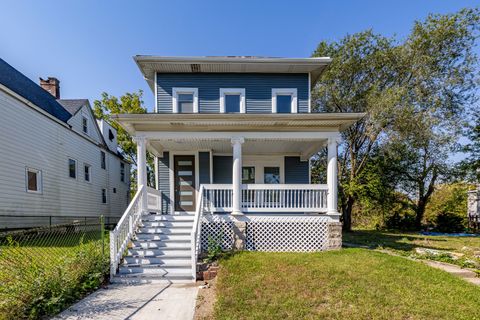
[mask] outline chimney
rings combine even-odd
[[[60,88],[59,84],[60,82],[57,78],[53,77],[49,77],[47,78],[49,79],[45,80],[40,77],[40,86],[45,90],[55,97],[56,99],[60,99]]]

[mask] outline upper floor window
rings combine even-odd
[[[172,88],[172,101],[173,113],[198,113],[199,108],[198,107],[198,88]]]
[[[42,191],[42,174],[41,170],[26,167],[26,191],[30,193],[41,193]]]
[[[69,159],[68,162],[69,177],[72,178],[76,179],[76,160],[72,159]]]
[[[91,166],[88,164],[84,164],[84,180],[88,182],[92,181],[91,180]]]
[[[297,88],[280,88],[278,89],[272,89],[272,113],[297,113]]]
[[[241,88],[220,88],[220,113],[246,113],[245,100],[245,89]]]
[[[102,169],[106,169],[106,155],[104,151],[101,151],[101,167]]]
[[[82,117],[82,129],[85,134],[88,134],[88,121],[87,117],[83,116]]]
[[[125,182],[125,165],[122,161],[120,164],[120,178],[121,182]]]

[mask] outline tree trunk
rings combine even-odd
[[[415,222],[415,226],[419,231],[422,227],[422,222],[424,215],[426,207],[427,200],[423,197],[422,197],[418,200],[415,212],[416,213]]]
[[[352,230],[352,214],[354,202],[355,201],[353,197],[351,196],[346,196],[345,206],[344,204],[342,207],[342,213],[343,227],[343,231],[347,232],[351,232]]]

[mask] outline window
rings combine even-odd
[[[255,183],[255,167],[251,166],[247,167],[242,167],[242,184],[251,184]]]
[[[198,113],[199,108],[198,107],[198,88],[172,88],[172,109],[173,113]]]
[[[220,113],[246,113],[245,94],[245,89],[241,88],[220,88]]]
[[[113,188],[113,193],[116,194],[117,190],[116,188]]]
[[[125,165],[122,161],[120,164],[120,180],[123,182],[125,182]]]
[[[101,167],[102,169],[106,169],[106,156],[105,152],[101,151]]]
[[[296,87],[291,89],[272,89],[272,113],[297,113],[298,110],[297,105],[297,91]]]
[[[278,167],[264,167],[264,183],[267,184],[279,184],[280,182],[280,168]]]
[[[84,115],[82,118],[82,128],[84,133],[88,134],[88,120]]]
[[[69,159],[68,162],[69,177],[72,178],[76,179],[76,160],[72,159]]]
[[[106,204],[107,202],[107,191],[106,189],[102,189],[102,204]]]
[[[41,181],[42,176],[42,172],[39,170],[31,168],[26,168],[26,191],[30,193],[41,193],[42,191],[42,179]]]
[[[84,164],[84,177],[85,181],[90,182],[91,176],[91,166],[87,164]]]

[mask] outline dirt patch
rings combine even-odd
[[[203,285],[208,282],[207,288],[200,288],[198,293],[195,312],[194,320],[206,320],[213,319],[214,311],[214,307],[216,300],[216,278],[209,281],[196,282],[199,287]]]

